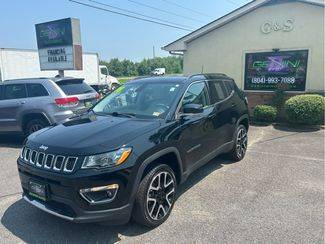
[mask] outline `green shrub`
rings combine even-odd
[[[276,118],[277,114],[277,110],[275,107],[267,105],[257,105],[254,109],[253,115],[254,119],[254,121],[259,122],[274,122]]]
[[[325,99],[323,96],[314,94],[311,95],[308,94],[304,95],[298,95],[291,98],[286,101],[285,106],[285,114],[287,119],[289,123],[308,124],[315,125],[324,123],[324,109]]]

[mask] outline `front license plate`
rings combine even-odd
[[[29,195],[30,195],[36,198],[40,199],[44,201],[46,201],[47,197],[46,190],[46,186],[42,184],[36,182],[30,181],[29,184]]]

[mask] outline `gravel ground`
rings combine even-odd
[[[299,130],[276,126],[256,127],[252,126],[249,135],[250,143],[246,158],[236,164],[221,157],[214,160],[191,175],[188,181],[180,187],[180,194],[170,217],[164,224],[155,229],[150,230],[133,223],[121,226],[111,226],[107,223],[95,224],[74,224],[44,213],[21,200],[21,190],[15,161],[20,151],[21,138],[11,136],[0,136],[0,243],[9,243],[25,242],[32,243],[91,243],[137,242],[174,243],[208,243],[324,243],[324,130]]]

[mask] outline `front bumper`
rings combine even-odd
[[[59,111],[53,114],[50,119],[52,120],[50,121],[54,124],[64,123],[64,122],[68,121],[68,119],[75,115],[72,110],[62,110],[64,111]]]
[[[124,206],[119,208],[99,211],[93,211],[89,212],[85,211],[78,216],[70,216],[65,213],[61,209],[57,209],[41,202],[35,199],[30,198],[27,194],[23,194],[23,199],[32,205],[38,208],[43,211],[53,215],[72,222],[79,223],[98,222],[105,221],[109,221],[115,224],[121,224],[125,223],[129,221],[132,207],[128,204]]]
[[[23,189],[23,199],[34,206],[46,212],[69,221],[79,223],[94,222],[109,221],[113,224],[122,224],[128,222],[130,218],[132,209],[132,203],[128,189],[129,187],[129,177],[126,172],[117,172],[113,174],[99,174],[95,176],[66,176],[56,173],[48,172],[20,162],[18,161],[18,169],[22,187]],[[92,205],[80,196],[79,189],[88,187],[92,187],[115,183],[119,184],[119,190],[115,198],[112,202],[105,204]],[[48,199],[45,201],[34,197],[29,194],[29,181],[35,181],[43,184],[47,186],[49,194]]]

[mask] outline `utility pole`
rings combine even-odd
[[[155,59],[155,46],[153,46],[153,59]]]

